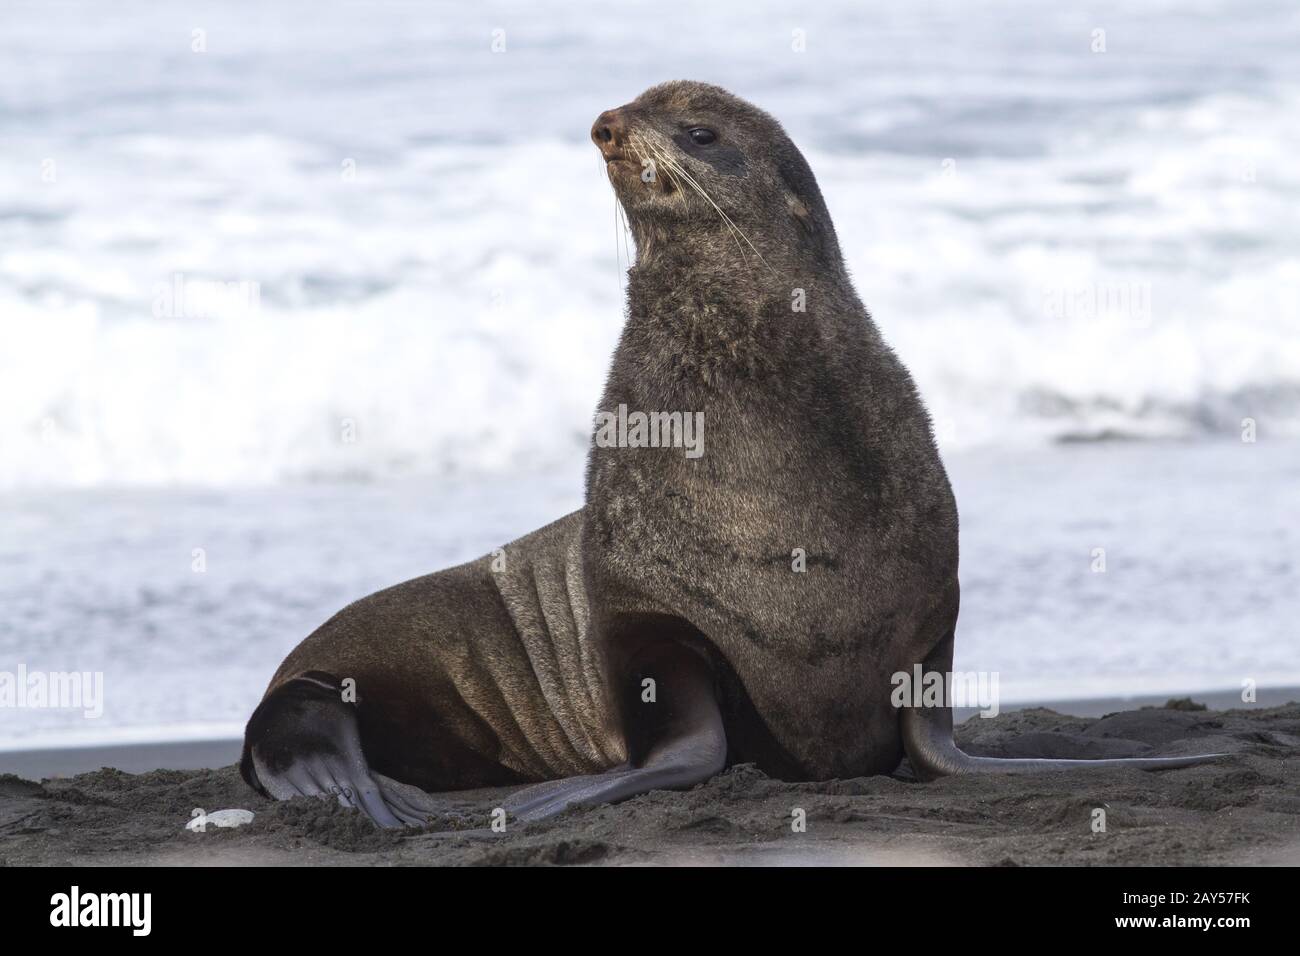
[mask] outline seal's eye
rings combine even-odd
[[[716,138],[716,134],[711,130],[706,128],[698,127],[689,130],[689,135],[694,143],[698,145],[708,145],[714,142]]]

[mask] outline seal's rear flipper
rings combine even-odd
[[[1075,759],[994,758],[968,755],[957,747],[954,741],[951,709],[947,707],[910,707],[903,709],[901,717],[902,739],[906,753],[918,778],[928,780],[950,775],[982,772],[1003,773],[1018,773],[1078,769],[1126,768],[1148,770],[1166,770],[1201,764],[1230,756],[1222,753],[1175,757]]]
[[[997,758],[968,755],[956,746],[953,736],[953,721],[950,706],[936,707],[908,707],[902,709],[900,723],[903,746],[915,773],[920,780],[930,780],[944,776],[982,772],[1001,773],[1019,773],[1079,769],[1129,768],[1155,771],[1187,767],[1217,760],[1230,755],[1222,753],[1176,757],[1149,757],[1086,759],[1022,758]],[[954,631],[950,624],[944,638],[931,649],[922,666],[926,673],[949,674],[952,670]]]
[[[354,705],[343,702],[339,681],[330,674],[310,671],[278,687],[257,707],[247,726],[240,770],[246,782],[264,795],[280,800],[301,796],[327,797],[333,794],[343,806],[358,808],[382,827],[425,826],[431,808],[424,805],[423,792],[372,773],[362,751]]]

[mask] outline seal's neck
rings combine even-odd
[[[682,384],[730,391],[743,382],[796,374],[799,364],[813,360],[820,343],[829,339],[820,328],[823,319],[808,303],[825,303],[835,295],[836,282],[784,256],[773,255],[774,264],[762,248],[766,264],[751,250],[747,259],[716,255],[716,243],[702,253],[693,242],[676,242],[653,248],[628,273],[628,315],[615,362],[625,368],[640,368],[643,380],[662,381],[666,373]]]
[[[685,223],[680,221],[633,220],[629,223],[636,251],[635,267],[643,272],[662,272],[737,276],[747,283],[756,275],[760,281],[775,280],[778,286],[791,284],[786,279],[812,274],[847,281],[837,250],[833,258],[821,255],[819,250],[771,236],[759,228],[726,228],[715,220],[700,224]]]

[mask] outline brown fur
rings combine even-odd
[[[603,663],[589,639],[579,546],[580,511],[520,539],[504,549],[504,569],[494,572],[492,555],[388,588],[349,605],[311,634],[286,658],[272,679],[266,697],[304,673],[325,672],[340,681],[354,679],[359,699],[356,707],[368,761],[378,772],[432,791],[551,779],[604,770],[625,760],[621,736],[611,726]]]
[[[901,756],[896,712],[889,706],[890,675],[921,660],[952,631],[957,611],[957,511],[923,408],[910,376],[880,336],[849,282],[828,212],[808,165],[773,118],[717,88],[689,82],[655,87],[617,113],[631,143],[648,142],[671,154],[754,245],[735,241],[722,217],[689,188],[676,188],[663,168],[652,185],[615,167],[611,175],[640,252],[629,282],[629,314],[600,407],[704,412],[706,453],[696,461],[666,449],[593,448],[589,464],[584,540],[590,592],[604,595],[597,620],[606,629],[621,615],[652,612],[681,617],[702,635],[735,685],[726,704],[732,758],[755,759],[769,771],[813,778],[891,770]],[[708,147],[683,143],[682,131],[695,125],[713,129],[718,139]],[[792,551],[807,552],[807,572],[792,572]],[[796,288],[806,293],[806,312],[791,309]]]
[[[662,725],[635,705],[638,679],[649,670],[688,683],[695,667],[670,649],[683,646],[712,664],[731,760],[754,760],[773,775],[820,778],[891,770],[902,756],[897,712],[889,705],[890,675],[927,658],[951,636],[957,612],[957,513],[924,409],[908,373],[882,340],[850,283],[828,213],[809,167],[775,119],[720,89],[695,82],[656,86],[617,113],[625,157],[609,164],[610,175],[636,241],[638,261],[629,274],[628,317],[599,408],[705,413],[705,454],[689,460],[680,448],[591,448],[585,509],[505,547],[506,571],[492,571],[490,557],[381,591],[341,611],[291,653],[268,688],[267,701],[299,675],[320,672],[357,681],[359,736],[373,769],[429,791],[596,773],[644,755]],[[277,750],[269,711],[250,722],[244,775],[259,786],[249,748],[262,746],[265,767],[294,757],[294,737]],[[639,176],[648,154],[669,158],[650,184]],[[715,144],[696,147],[686,133],[694,125],[716,130]],[[792,571],[793,549],[806,551],[807,571]],[[806,294],[806,312],[792,311],[795,288]],[[732,224],[689,183],[706,191]]]

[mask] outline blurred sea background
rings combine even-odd
[[[720,82],[778,116],[817,172],[862,299],[914,375],[931,409],[962,512],[963,604],[956,667],[997,671],[1010,701],[1300,685],[1300,9],[1290,2],[990,3],[563,3],[120,3],[7,1],[0,16],[0,670],[104,672],[104,716],[54,709],[0,709],[0,748],[237,735],[283,654],[339,607],[377,588],[478,555],[580,506],[586,437],[622,317],[622,258],[612,195],[587,131],[596,115],[666,78]],[[202,298],[211,281],[235,291]]]

